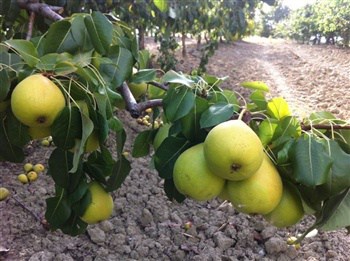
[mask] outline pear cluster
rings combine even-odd
[[[50,136],[51,132],[50,127],[58,115],[65,106],[65,98],[59,87],[52,81],[43,75],[41,74],[35,74],[27,77],[17,84],[11,96],[11,109],[16,118],[23,124],[29,127],[28,131],[32,139],[38,139]]]
[[[191,147],[180,154],[174,165],[173,177],[175,186],[179,192],[190,198],[201,201],[210,200],[217,197],[228,200],[237,211],[248,214],[262,214],[269,222],[278,227],[290,226],[298,222],[304,215],[302,204],[298,193],[289,187],[284,185],[276,167],[265,152],[262,144],[259,138],[253,130],[241,120],[230,120],[215,126],[208,134],[204,142]]]
[[[17,178],[22,184],[25,184],[36,181],[38,178],[40,173],[42,173],[45,169],[45,167],[40,163],[38,163],[34,165],[31,163],[25,163],[23,167],[24,172],[18,175]]]

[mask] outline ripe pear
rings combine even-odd
[[[45,168],[42,164],[38,163],[39,164],[35,164],[33,167],[33,171],[37,172],[35,173],[40,173],[44,171],[45,169]]]
[[[227,181],[227,191],[229,200],[236,209],[240,212],[250,214],[266,214],[272,211],[277,206],[280,201],[282,196],[283,186],[281,178],[276,168],[267,155],[266,154],[260,167],[254,175],[247,179],[239,181]]]
[[[30,76],[29,76],[20,82],[14,89],[11,98],[11,107],[14,114],[20,122],[30,127],[49,127],[53,122],[56,117],[65,106],[65,98],[59,87],[46,77],[40,74],[35,74]]]
[[[18,178],[19,181],[23,184],[27,184],[29,182],[28,178],[26,174],[22,173],[23,174],[19,174],[17,178]]]
[[[209,200],[219,195],[223,188],[225,183],[224,179],[213,174],[208,167],[205,161],[203,150],[203,142],[188,149],[180,154],[174,165],[173,178],[175,186],[179,192],[193,199],[200,201],[204,201]]]
[[[295,188],[290,186],[291,185],[284,184],[282,197],[278,205],[270,212],[266,215],[264,217],[268,222],[275,226],[279,228],[291,226],[295,224],[301,220],[304,215],[304,211],[301,199],[298,192]]]
[[[264,154],[262,144],[259,138],[251,128],[241,120],[231,120],[219,124],[212,129],[208,134],[204,142],[204,152],[205,158],[210,169],[213,173],[225,179],[234,181],[241,180],[248,178],[254,174],[258,170],[262,163]]]
[[[45,138],[51,135],[51,128],[49,127],[29,127],[28,130],[29,135],[33,140],[36,139],[40,139]]]
[[[107,219],[112,215],[114,205],[113,200],[111,196],[99,183],[94,181],[90,183],[89,187],[89,191],[91,194],[91,203],[87,207],[84,213],[81,217],[82,220],[88,224],[94,224]]]
[[[37,172],[33,171],[29,171],[31,172],[27,173],[27,177],[30,182],[36,181],[38,179],[38,175]]]
[[[2,201],[6,199],[10,194],[9,190],[8,189],[4,187],[0,187],[0,201]]]
[[[25,163],[27,164],[24,164],[23,168],[25,172],[28,172],[32,170],[33,168],[33,164],[29,163]]]

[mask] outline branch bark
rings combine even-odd
[[[48,5],[44,3],[41,3],[33,2],[29,0],[17,0],[17,2],[20,8],[25,9],[31,12],[33,12],[51,20],[56,21],[61,20],[64,18],[62,16],[55,12],[57,12],[63,11],[62,7],[52,6]]]

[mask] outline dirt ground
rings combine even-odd
[[[286,244],[287,238],[303,232],[314,221],[309,217],[304,219],[299,225],[286,229],[277,229],[267,224],[261,217],[239,214],[229,205],[217,200],[201,203],[188,200],[181,204],[169,201],[163,191],[163,183],[154,170],[150,168],[150,158],[131,159],[133,169],[123,185],[114,195],[115,208],[112,218],[99,224],[89,226],[85,234],[75,237],[66,236],[59,231],[46,231],[36,219],[44,214],[45,206],[45,198],[53,194],[53,183],[48,176],[42,174],[37,182],[24,186],[15,179],[24,165],[5,162],[0,163],[0,183],[11,190],[12,195],[8,200],[0,202],[0,260],[23,260],[38,261],[60,260],[64,261],[77,260],[198,260],[202,261],[217,260],[328,260],[341,261],[350,260],[350,237],[346,233],[345,229],[333,232],[321,232],[311,238],[305,238],[299,250]],[[223,87],[241,91],[239,83],[246,80],[261,80],[266,82],[271,90],[271,96],[283,96],[289,103],[293,112],[302,118],[314,111],[328,110],[344,120],[350,120],[350,51],[334,47],[299,45],[283,41],[252,38],[232,44],[221,44],[215,55],[211,58],[208,72],[217,76],[229,76]],[[39,142],[34,142],[26,148],[28,155],[26,162],[46,164],[52,148],[43,148]],[[198,53],[193,46],[189,46],[189,53],[186,59],[179,57],[182,61],[178,68],[186,73],[198,64]],[[122,111],[119,115],[125,122],[129,137],[127,149],[137,132],[138,124]],[[186,231],[183,225],[190,220],[192,227]]]

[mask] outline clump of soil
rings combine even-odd
[[[28,186],[20,184],[15,178],[22,170],[23,164],[0,162],[0,184],[10,189],[12,194],[9,199],[0,203],[0,229],[1,233],[0,250],[0,260],[63,260],[201,260],[350,260],[350,239],[345,229],[333,232],[321,232],[314,237],[305,239],[299,250],[286,244],[287,237],[301,233],[313,222],[312,218],[305,218],[299,225],[286,229],[277,229],[269,225],[259,216],[250,216],[238,213],[228,204],[220,200],[200,203],[187,199],[182,205],[167,199],[163,190],[163,182],[150,164],[150,157],[136,159],[130,158],[133,169],[123,185],[114,195],[115,209],[112,218],[99,224],[89,226],[87,233],[76,237],[70,237],[58,231],[47,231],[38,220],[42,219],[45,208],[45,199],[53,194],[53,182],[46,174],[41,174],[38,181]],[[350,69],[349,50],[340,49],[333,47],[297,45],[283,41],[264,40],[259,38],[228,44],[221,44],[219,49],[210,61],[208,72],[217,76],[230,76],[223,86],[241,92],[240,82],[248,80],[263,80],[270,86],[272,96],[283,96],[289,103],[293,111],[301,117],[314,111],[327,110],[346,120],[350,119],[349,73]],[[42,163],[46,165],[52,148],[43,148],[37,141],[25,148],[28,154],[25,162]],[[126,112],[121,112],[117,115],[125,122],[128,135],[127,151],[131,149],[132,142],[138,132],[139,126]],[[178,69],[187,72],[198,65],[198,52],[190,44],[188,57],[184,58]],[[193,225],[187,230],[184,225],[189,221]]]

